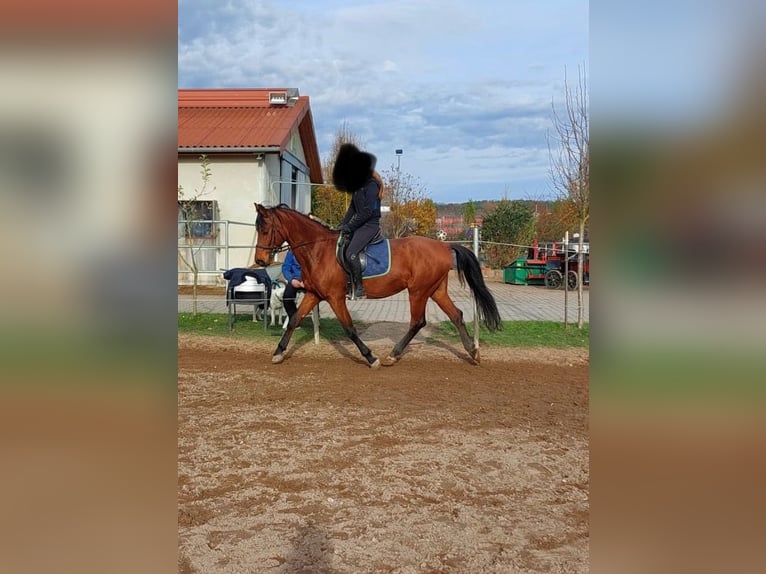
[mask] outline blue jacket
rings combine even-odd
[[[363,226],[378,228],[380,226],[381,212],[380,200],[378,197],[379,187],[376,181],[371,177],[365,185],[354,192],[347,212],[341,223],[350,225],[352,233]]]
[[[288,251],[282,266],[282,273],[288,285],[293,279],[301,280],[302,274],[302,270],[300,265],[295,258],[292,251]]]

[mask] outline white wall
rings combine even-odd
[[[226,156],[208,155],[211,174],[204,195],[198,195],[203,186],[201,171],[202,164],[199,155],[178,156],[178,184],[184,188],[184,199],[215,200],[218,210],[217,219],[248,223],[253,225],[229,225],[229,245],[244,246],[230,249],[227,263],[224,249],[217,250],[215,260],[210,263],[216,269],[247,267],[253,263],[256,239],[254,226],[256,215],[255,202],[273,206],[279,204],[280,184],[270,185],[282,179],[289,181],[292,173],[280,174],[280,158],[278,153],[265,153],[257,160],[258,154],[250,154],[242,156]],[[308,175],[299,172],[298,178],[296,210],[309,213],[311,202],[311,190]],[[305,157],[301,140],[295,131],[287,148],[305,164]],[[222,276],[200,275],[200,284],[223,284]],[[224,224],[219,224],[219,244],[223,245],[226,241]],[[179,283],[190,283],[190,274],[179,275]]]
[[[269,175],[266,165],[278,166],[277,154],[264,154],[263,159],[256,161],[255,156],[243,157],[232,156],[226,157],[208,156],[211,174],[205,193],[196,198],[200,200],[216,200],[218,208],[217,219],[255,224],[256,214],[254,203],[269,203]],[[228,241],[230,245],[249,246],[229,249],[228,265],[225,258],[225,249],[217,251],[216,269],[238,267],[246,267],[252,264],[256,239],[254,226],[230,224]],[[185,200],[195,198],[202,189],[201,162],[198,156],[187,157],[183,156],[178,159],[178,184],[183,187]],[[224,244],[226,231],[224,224],[219,224],[220,244]],[[200,284],[220,284],[223,280],[217,277],[215,282],[201,277]]]

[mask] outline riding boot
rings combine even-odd
[[[366,295],[363,284],[361,263],[358,255],[352,255],[348,260],[351,273],[351,300],[365,299]]]

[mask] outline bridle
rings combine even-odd
[[[304,242],[294,245],[282,245],[278,247],[273,247],[275,231],[274,226],[272,221],[271,225],[270,236],[270,245],[265,245],[258,243],[254,246],[258,249],[268,250],[270,253],[270,260],[273,260],[275,254],[292,249],[293,251],[299,248],[317,243],[337,239],[334,237],[327,237]]]

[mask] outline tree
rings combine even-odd
[[[475,223],[476,215],[476,207],[472,199],[469,198],[468,202],[465,203],[463,207],[463,220],[466,226],[470,226]]]
[[[413,235],[434,236],[437,230],[436,220],[437,210],[435,203],[427,196],[426,188],[413,176],[392,165],[389,169],[384,170],[381,174],[384,184],[384,194],[383,203],[391,208],[389,213],[383,217],[382,226],[384,233],[389,237],[393,238]]]
[[[503,199],[499,201],[493,212],[484,216],[481,232],[483,241],[502,243],[514,245],[489,245],[487,251],[487,262],[492,267],[502,267],[526,253],[527,246],[531,244],[535,233],[535,221],[534,212],[529,203],[524,201]]]
[[[583,264],[583,244],[589,219],[589,115],[586,74],[583,67],[578,66],[578,80],[575,86],[570,85],[565,73],[563,110],[552,101],[553,123],[555,132],[552,145],[550,136],[548,142],[550,165],[549,170],[554,189],[558,197],[562,199],[579,226],[578,272],[578,327],[582,328],[584,323],[583,290],[582,274]]]
[[[312,192],[312,213],[324,221],[329,225],[338,225],[346,213],[349,199],[348,194],[338,191],[334,186],[325,184],[314,186]]]
[[[436,219],[437,213],[436,204],[429,198],[423,198],[406,206],[412,215],[417,225],[414,234],[424,236],[434,236],[437,231]]]
[[[326,184],[312,187],[312,213],[330,225],[339,225],[347,210],[350,200],[350,195],[335,188],[332,184],[332,174],[338,152],[341,146],[346,143],[352,143],[361,149],[362,145],[359,138],[352,132],[347,123],[343,122],[335,136],[331,150],[323,163],[323,178]]]
[[[192,314],[196,316],[197,312],[199,267],[198,260],[199,253],[206,242],[215,238],[214,227],[212,223],[214,216],[212,209],[207,209],[208,202],[201,201],[203,197],[211,191],[208,187],[212,173],[207,155],[200,156],[201,164],[201,176],[202,186],[188,194],[179,183],[177,190],[179,213],[178,234],[179,244],[178,248],[179,268],[184,266],[192,272]],[[212,220],[208,224],[206,220]]]
[[[568,203],[561,199],[550,202],[536,202],[538,208],[536,222],[536,229],[535,236],[539,241],[548,242],[559,242],[564,236],[566,231],[576,224],[572,216]]]

